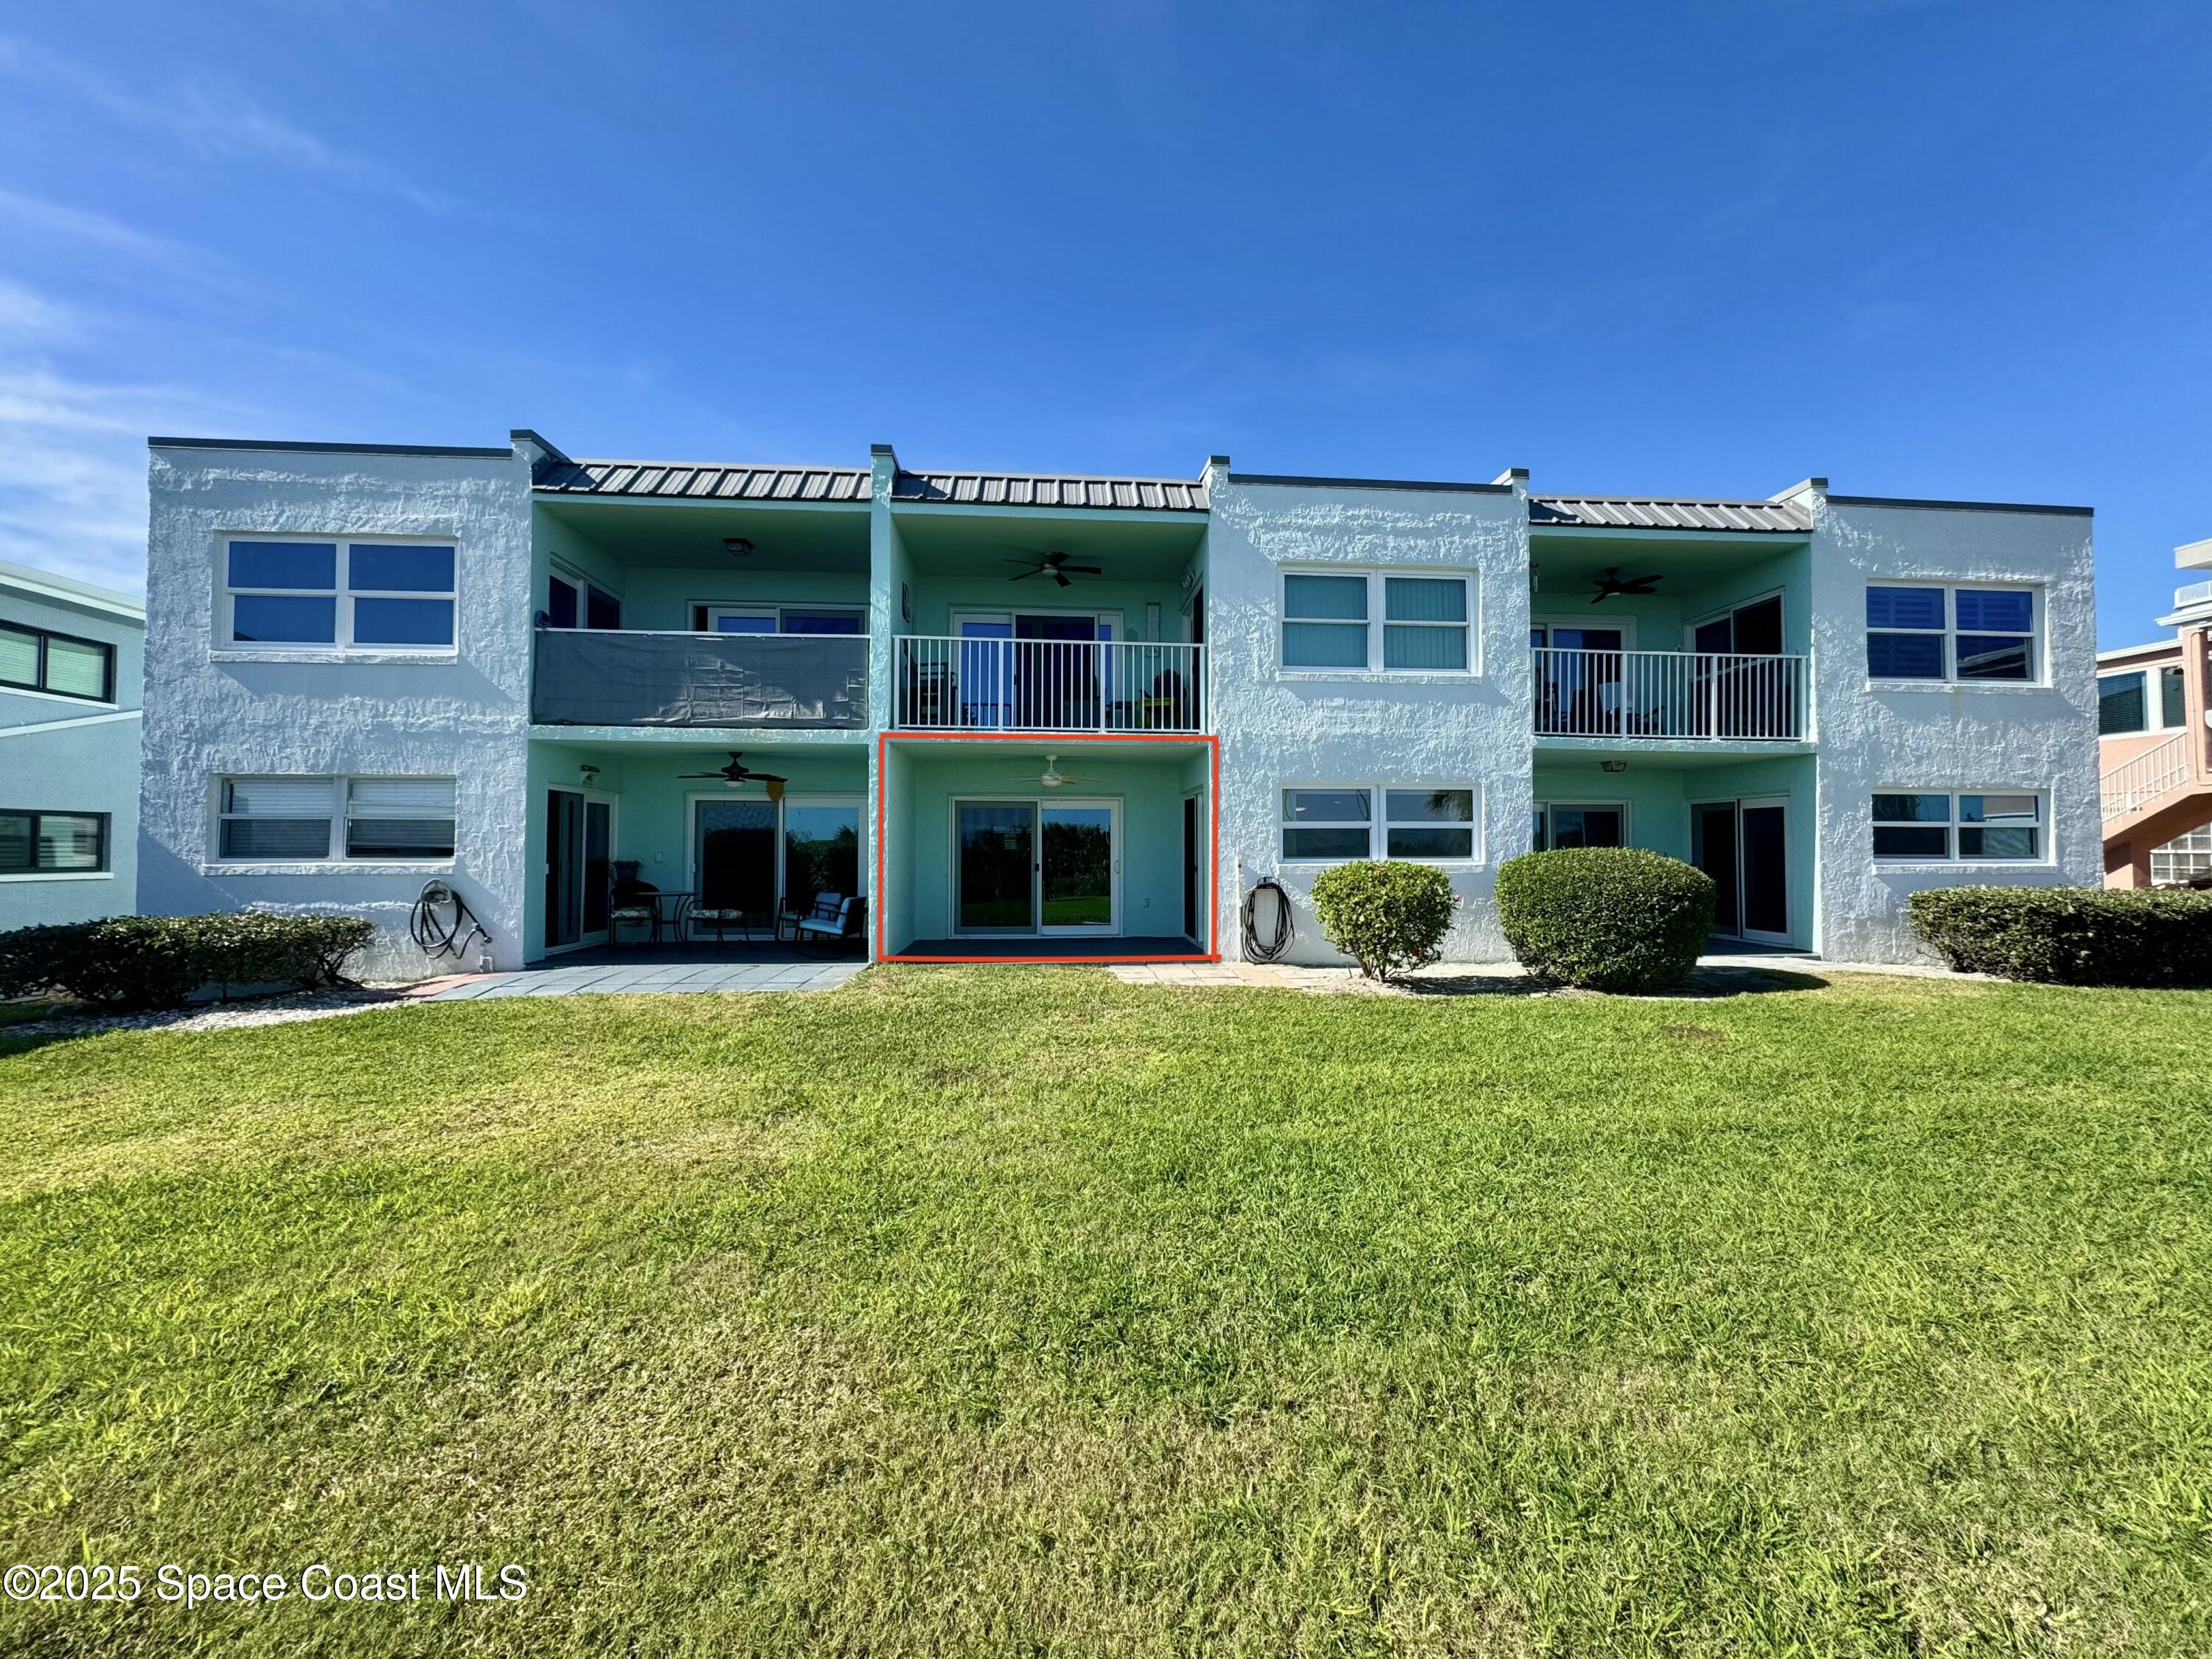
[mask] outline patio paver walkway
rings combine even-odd
[[[827,990],[846,983],[866,967],[860,962],[801,962],[604,964],[532,969],[472,977],[435,994],[427,1000],[453,1000],[515,996]]]

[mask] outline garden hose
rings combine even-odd
[[[1249,890],[1241,910],[1243,944],[1247,959],[1267,963],[1277,962],[1286,953],[1293,939],[1295,931],[1291,902],[1286,890],[1273,878],[1262,878]],[[1273,938],[1263,945],[1258,938],[1256,902],[1262,892],[1273,893],[1276,908],[1276,926]]]
[[[480,939],[488,949],[493,939],[459,895],[446,882],[434,879],[424,884],[410,913],[410,934],[414,943],[433,959],[448,953],[459,963],[472,941]],[[450,907],[450,917],[439,914],[442,907]]]

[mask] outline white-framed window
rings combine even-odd
[[[100,813],[0,809],[0,875],[41,875],[98,873],[110,869],[109,814]]]
[[[1282,577],[1280,657],[1282,668],[1291,671],[1397,673],[1468,673],[1474,666],[1473,622],[1476,611],[1474,576],[1459,571],[1335,570],[1285,570]]]
[[[1866,590],[1868,672],[1871,679],[1959,683],[1999,682],[2034,683],[2041,673],[2039,643],[2042,607],[2039,588],[2025,585],[1950,585],[1914,582],[1874,582]]]
[[[2151,882],[2158,886],[2181,885],[2212,874],[2212,824],[2192,830],[2152,850],[2149,861]]]
[[[222,648],[450,653],[455,649],[457,548],[451,541],[344,538],[310,539],[240,535],[225,538],[222,551],[220,640]]]
[[[1281,792],[1281,856],[1286,862],[1341,862],[1381,858],[1433,862],[1466,862],[1476,860],[1480,843],[1480,791],[1472,785],[1287,786]]]
[[[1436,787],[1387,787],[1383,790],[1385,858],[1437,862],[1472,861],[1476,856],[1479,827],[1479,792],[1472,787],[1449,786]]]
[[[2186,724],[2184,671],[2179,664],[2155,665],[2099,674],[2099,736],[2130,735],[2157,730],[2177,730]]]
[[[702,631],[739,634],[857,635],[866,632],[866,608],[830,605],[714,605],[698,607]]]
[[[619,630],[623,621],[623,601],[621,596],[562,565],[554,564],[548,576],[546,625],[554,629]]]
[[[246,862],[373,861],[445,861],[453,857],[455,836],[454,780],[449,777],[238,776],[218,781],[217,855],[222,860]]]
[[[1873,853],[1876,861],[2042,863],[2047,861],[2045,797],[2039,791],[1960,792],[1896,790],[1878,792],[1872,796]]]
[[[1533,851],[1583,848],[1622,848],[1628,845],[1629,810],[1626,802],[1559,802],[1540,801],[1534,803],[1532,839]]]

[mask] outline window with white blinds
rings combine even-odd
[[[455,835],[454,780],[448,778],[366,778],[349,781],[346,854],[349,858],[435,860],[453,857]]]
[[[454,781],[452,778],[243,777],[224,779],[219,789],[218,856],[240,861],[312,861],[344,860],[444,860],[454,856]]]

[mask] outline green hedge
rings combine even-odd
[[[256,985],[288,984],[310,990],[343,981],[345,963],[374,935],[373,923],[347,915],[284,915],[252,911],[178,917],[120,917],[85,923],[36,927],[0,934],[0,998],[58,992],[80,1001],[122,1009],[177,1007],[203,987],[213,985],[223,992]]]
[[[2149,987],[2212,984],[2212,892],[2168,890],[2112,890],[2078,888],[1960,887],[1916,891],[1907,901],[1913,931],[1953,969],[2014,979],[2088,985]]]
[[[1626,848],[1572,848],[1529,854],[1507,861],[1500,868],[1496,896],[1502,928],[1518,960],[1534,976],[1552,982],[1609,992],[1648,992],[1678,987],[1686,981],[1712,928],[1717,894],[1710,878],[1689,865],[1649,851]]]
[[[1358,861],[1334,866],[1315,879],[1311,895],[1324,934],[1336,949],[1354,959],[1366,976],[1382,981],[1401,970],[1437,961],[1457,902],[1448,877],[1435,866],[1405,861]]]

